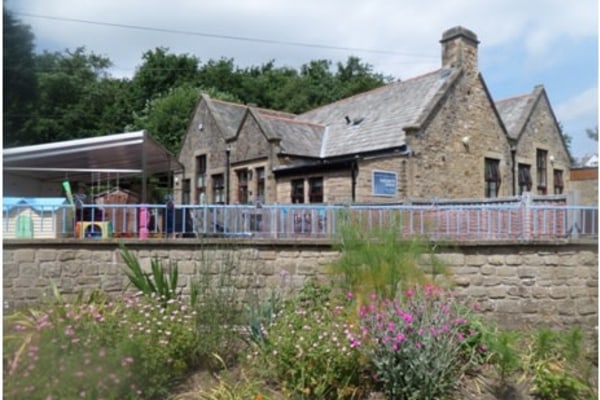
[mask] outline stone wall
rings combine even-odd
[[[449,266],[458,294],[474,302],[489,317],[504,326],[553,325],[581,325],[588,329],[596,328],[598,315],[598,266],[597,243],[557,244],[509,244],[473,244],[457,246],[439,252],[440,259]],[[191,240],[155,240],[143,242],[132,240],[124,242],[128,249],[139,258],[142,265],[147,269],[153,257],[178,263],[181,288],[187,293],[192,281],[205,273],[214,275],[223,267],[235,267],[234,285],[242,297],[252,291],[283,286],[296,290],[310,277],[326,278],[328,265],[340,256],[327,241],[315,240],[266,242],[262,241],[226,241],[217,239],[201,243]],[[66,295],[100,289],[116,295],[125,288],[127,281],[123,273],[124,266],[116,241],[29,241],[5,240],[3,254],[4,301],[5,311],[34,304],[42,299],[45,293],[50,293],[51,281]]]

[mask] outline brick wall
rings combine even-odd
[[[440,259],[449,266],[459,294],[475,302],[489,318],[508,326],[536,325],[540,324],[567,325],[577,324],[592,329],[597,326],[598,270],[597,243],[557,244],[473,244],[450,247],[439,252]],[[212,240],[202,243],[190,240],[166,241],[158,240],[143,242],[131,240],[125,242],[130,251],[137,256],[144,267],[148,269],[152,256],[178,263],[180,274],[180,285],[186,294],[193,279],[204,271],[214,273],[223,265],[235,266],[235,284],[241,296],[247,292],[280,286],[284,280],[292,288],[300,287],[311,276],[324,277],[327,273],[327,266],[340,255],[332,249],[330,242],[317,240],[261,242],[253,241]],[[124,266],[116,242],[95,241],[85,242],[69,240],[57,241],[6,241],[3,250],[4,305],[6,310],[33,304],[42,299],[45,293],[49,293],[51,281],[66,295],[99,289],[115,294],[123,290],[127,282],[122,270]],[[422,261],[425,267],[428,262],[426,256]]]

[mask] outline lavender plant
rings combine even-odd
[[[470,314],[452,296],[450,292],[432,285],[407,290],[399,299],[383,299],[374,294],[371,298],[371,302],[360,307],[359,316],[359,327],[347,335],[352,348],[359,349],[368,356],[375,379],[383,392],[391,399],[433,399],[442,398],[452,392],[460,376],[474,361],[476,353],[481,350],[474,340],[479,334],[469,323]]]

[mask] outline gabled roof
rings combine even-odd
[[[428,117],[433,105],[441,96],[459,74],[460,69],[444,68],[409,80],[397,82],[326,105],[298,116],[296,119],[326,126],[328,131],[323,137],[321,157],[331,157],[405,146],[405,127],[418,126]]]
[[[506,128],[509,138],[517,140],[524,129],[537,101],[543,90],[543,86],[536,86],[533,92],[497,101],[495,105]]]
[[[201,96],[206,103],[208,108],[216,121],[226,139],[231,138],[235,136],[245,114],[247,109],[247,106],[240,104],[233,103],[212,99],[205,95]]]
[[[274,115],[255,113],[260,124],[268,137],[276,138],[280,138],[280,151],[285,154],[317,158],[320,157],[322,139],[325,131],[324,126],[307,122]]]
[[[219,100],[212,99],[206,95],[201,96],[205,101],[209,109],[216,121],[219,127],[222,129],[226,139],[230,139],[236,136],[246,114],[249,110],[253,110],[254,114],[258,114],[264,116],[268,116],[286,118],[293,118],[297,115],[290,113],[267,109],[248,106],[246,105]]]

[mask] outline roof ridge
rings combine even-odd
[[[521,98],[533,96],[534,94],[534,92],[528,92],[530,93],[526,93],[515,95],[512,96],[507,98],[495,101],[496,104],[502,103],[504,102],[513,101]]]
[[[307,111],[299,115],[300,118],[303,115],[308,114],[314,111],[318,110],[322,108],[331,106],[335,104],[340,104],[355,98],[361,96],[378,91],[390,88],[392,86],[398,86],[438,73],[442,70],[447,69],[453,69],[451,68],[438,68],[438,69],[409,78],[405,80],[398,80],[390,83],[384,84],[381,86],[346,97],[330,103],[325,104],[313,109]]]
[[[268,119],[272,119],[284,121],[298,124],[309,125],[317,127],[325,127],[325,125],[312,122],[304,119],[288,118],[279,116],[271,115],[260,115],[264,118]]]

